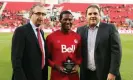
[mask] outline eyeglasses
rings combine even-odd
[[[47,15],[45,14],[47,13],[38,12],[34,13],[33,11],[33,14],[36,14],[38,16],[42,15],[43,16]]]

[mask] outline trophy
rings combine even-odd
[[[67,57],[65,62],[63,62],[63,67],[65,68],[64,71],[65,72],[68,74],[72,72],[72,70],[75,65],[75,64],[71,59],[70,57]]]

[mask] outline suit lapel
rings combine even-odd
[[[87,62],[87,58],[88,50],[88,26],[86,26],[88,25],[84,26],[84,30],[81,31],[83,31],[83,35],[82,33],[84,39],[82,40],[85,42],[83,42],[85,46],[86,49],[83,50],[86,50],[84,54],[86,55],[84,57],[86,62]],[[87,66],[87,65],[86,64],[86,66]]]
[[[85,37],[86,42],[88,39],[88,27],[86,25],[85,30],[85,36],[84,34]]]
[[[47,56],[47,54],[46,53],[48,52],[46,51],[47,49],[46,49],[45,38],[44,38],[44,33],[43,30],[41,30],[42,37],[44,42],[44,51],[45,51],[45,56]],[[45,59],[45,60],[47,60]],[[45,57],[46,58],[46,57]]]
[[[40,31],[44,42],[45,42],[44,33],[42,29],[41,31]]]
[[[28,29],[29,31],[28,38],[32,40],[30,41],[35,41],[39,48],[39,46],[38,40],[35,34],[33,29],[32,28],[31,24],[29,22],[28,24]]]
[[[44,45],[44,50],[45,48],[45,44],[46,46],[45,42],[44,33],[42,29],[41,31],[40,31],[43,39]]]
[[[97,47],[100,40],[100,39],[103,29],[102,30],[103,26],[101,22],[100,24],[97,32],[95,45],[95,51]]]
[[[88,35],[88,29],[87,25],[85,26],[84,27],[82,31],[82,35],[84,39],[85,43],[87,43]]]

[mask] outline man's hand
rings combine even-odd
[[[115,80],[115,78],[116,76],[110,73],[109,72],[107,79],[108,80]]]
[[[65,73],[66,73],[64,70],[64,68],[58,65],[54,65],[54,69],[55,69],[60,72]]]
[[[78,72],[79,66],[80,65],[75,65],[73,68],[71,73],[75,73]]]

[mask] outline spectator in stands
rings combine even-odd
[[[81,40],[82,45],[81,49],[82,59],[83,59],[81,64],[80,71],[80,80],[121,80],[120,72],[119,71],[121,60],[121,56],[122,54],[121,49],[121,45],[118,31],[117,30],[113,24],[102,23],[101,20],[100,10],[101,10],[99,6],[95,5],[90,5],[87,9],[86,11],[87,25],[80,27],[77,29],[77,33],[79,33],[80,34],[82,38]]]
[[[80,51],[81,47],[80,44],[81,46],[80,40],[81,42],[80,37],[80,35],[71,30],[72,25],[73,21],[73,17],[71,12],[67,11],[63,11],[62,13],[61,11],[60,17],[61,29],[56,31],[49,35],[48,36],[46,39],[46,41],[48,48],[48,53],[49,57],[48,61],[51,68],[52,68],[51,73],[51,79],[49,80],[79,80],[79,75],[78,73],[79,65],[81,62],[81,56]]]
[[[46,15],[45,9],[43,5],[39,4],[37,4],[33,6],[30,11],[30,22],[22,26],[17,28],[14,33],[12,40],[11,58],[12,62],[13,72],[12,80],[48,80],[48,74],[47,57],[47,53],[45,45],[44,33],[43,31],[39,29],[41,24],[43,24],[43,20]]]

